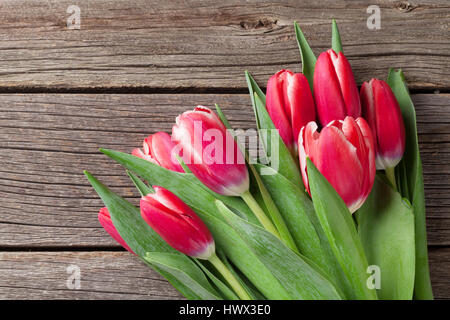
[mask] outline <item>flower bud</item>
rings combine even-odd
[[[298,135],[302,127],[311,121],[315,121],[315,107],[314,102],[309,84],[305,76],[299,72],[295,74],[288,70],[281,70],[274,75],[268,80],[266,100],[266,108],[285,145],[292,151],[297,147]]]
[[[227,131],[220,119],[208,108],[202,106],[198,106],[192,111],[187,111],[177,117],[176,122],[172,130],[172,137],[174,141],[178,143],[181,148],[183,161],[197,178],[205,185],[216,193],[229,196],[240,196],[249,189],[249,177],[244,158],[231,133]]]
[[[159,234],[171,247],[189,256],[201,259],[209,259],[215,252],[215,244],[212,235],[206,226],[191,208],[175,195],[166,189],[158,186],[154,186],[155,193],[143,196],[140,201],[140,206],[141,214],[143,218],[155,232]]]
[[[334,50],[330,49],[320,54],[316,63],[314,74],[314,95],[317,111],[318,118],[323,127],[333,120],[344,120],[345,116],[350,116],[356,119],[361,116],[361,108],[358,90],[354,78],[350,64],[342,52],[336,54]]]
[[[185,172],[175,156],[176,149],[175,151],[176,144],[172,140],[170,135],[165,132],[157,132],[157,133],[150,135],[144,140],[143,145],[143,149],[136,148],[132,151],[132,155],[136,156],[149,161],[153,163],[157,164],[169,170],[180,172]]]
[[[402,115],[397,101],[392,91],[387,83],[381,80],[373,79],[369,82],[364,82],[361,88],[361,99],[363,116],[367,121],[373,133],[376,153],[376,165],[377,169],[385,169],[395,167],[400,161],[403,155],[405,148],[405,130]]]
[[[375,163],[373,139],[370,128],[367,123],[363,118],[359,118],[355,121],[352,117],[346,117],[345,120],[336,120],[331,122],[318,133],[318,125],[314,122],[307,123],[307,126],[302,128],[299,137],[299,157],[301,170],[304,183],[309,193],[310,192],[308,180],[306,160],[308,156],[316,167],[334,188],[344,201],[348,207],[351,213],[359,209],[368,196],[374,183],[375,173]]]

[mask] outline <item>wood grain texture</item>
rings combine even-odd
[[[140,146],[143,139],[149,134],[160,130],[169,131],[177,115],[197,104],[211,106],[216,102],[220,104],[234,128],[255,128],[248,94],[163,94],[145,95],[85,94],[2,94],[0,98],[0,205],[0,247],[55,247],[72,246],[81,247],[118,246],[101,228],[97,220],[97,211],[103,205],[81,172],[85,169],[95,174],[98,178],[117,192],[137,204],[138,194],[123,169],[98,151],[99,147],[110,148],[129,153],[134,147]],[[450,205],[448,195],[450,191],[449,177],[450,167],[450,94],[419,94],[413,96],[417,109],[419,137],[424,169],[427,211],[428,236],[430,245],[450,245]]]
[[[111,88],[125,91],[130,88],[181,90],[188,88],[201,90],[245,88],[243,70],[249,69],[258,80],[264,82],[272,74],[282,68],[300,69],[300,58],[293,30],[293,20],[299,21],[316,55],[331,46],[331,19],[336,16],[344,44],[344,49],[354,69],[358,84],[373,77],[385,78],[390,67],[401,68],[406,72],[411,88],[450,89],[449,39],[450,7],[448,0],[420,0],[402,1],[380,0],[325,0],[242,1],[236,0],[218,1],[113,0],[36,0],[0,0],[0,91],[37,90],[78,90]],[[77,4],[81,10],[81,30],[67,30],[66,22],[70,14],[66,13],[68,6]],[[366,25],[369,15],[366,10],[369,5],[378,5],[381,10],[381,30],[369,30]]]
[[[0,253],[0,299],[148,299],[179,299],[183,297],[169,283],[156,272],[149,268],[137,258],[126,252],[99,252],[12,252]],[[74,280],[68,278],[74,274],[72,269],[66,270],[70,266],[75,266],[79,268],[80,274],[80,289],[74,289]]]
[[[183,298],[167,281],[132,255],[126,252],[8,252],[0,253],[0,299],[178,299]],[[450,265],[450,248],[435,248],[430,250],[431,275],[435,299],[450,299],[450,279],[448,272]],[[66,268],[72,265],[80,267],[80,290],[68,289],[67,282],[70,275]]]

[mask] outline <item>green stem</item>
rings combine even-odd
[[[273,222],[280,235],[281,240],[290,248],[295,252],[299,252],[299,251],[291,234],[282,216],[272,198],[270,194],[264,185],[257,171],[253,165],[249,165],[259,187],[263,200],[265,204],[270,217]]]
[[[385,171],[387,177],[389,181],[395,190],[397,191],[397,188],[395,174],[395,167],[390,167],[392,168],[386,168]]]
[[[212,263],[214,266],[220,273],[234,290],[241,300],[252,300],[252,299],[247,292],[242,286],[240,283],[234,276],[230,271],[217,256],[215,253],[209,258],[211,259],[207,260]]]
[[[266,215],[252,195],[248,189],[244,194],[241,195],[242,198],[246,203],[255,215],[259,221],[265,229],[273,234],[277,237],[280,238],[279,232],[277,230],[271,221]]]

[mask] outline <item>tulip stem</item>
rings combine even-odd
[[[223,262],[219,259],[215,253],[207,260],[212,263],[214,266],[220,273],[234,290],[241,300],[252,300],[252,299],[247,292],[242,286],[241,284],[230,271]]]
[[[385,171],[387,178],[391,184],[395,191],[396,190],[397,192],[397,188],[395,176],[395,167],[390,167],[392,168],[386,168]]]
[[[265,213],[254,198],[252,194],[251,194],[249,190],[246,191],[246,192],[241,195],[242,199],[244,200],[251,210],[254,213],[258,220],[265,229],[280,239],[281,239],[279,232],[277,230],[271,221],[266,215]]]

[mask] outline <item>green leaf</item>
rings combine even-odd
[[[415,284],[414,295],[415,299],[426,300],[433,298],[428,261],[428,254],[426,230],[425,202],[422,166],[419,150],[416,122],[416,116],[414,106],[409,94],[405,79],[401,70],[395,70],[391,69],[387,81],[396,97],[400,106],[405,126],[406,138],[406,144],[404,156],[404,160],[406,169],[408,198],[412,204],[415,218],[415,233],[416,261]]]
[[[165,241],[161,239],[159,235],[149,227],[141,217],[139,210],[130,203],[119,196],[110,190],[89,173],[85,170],[86,177],[101,198],[110,213],[113,223],[120,235],[132,250],[142,259],[146,253],[154,251],[159,252],[165,252],[180,255],[180,259],[189,260],[189,258],[176,251],[168,245]],[[169,273],[153,265],[149,265],[163,276],[181,293],[187,298],[196,300],[201,298],[197,293],[193,291],[180,280]]]
[[[266,97],[265,95],[255,80],[250,73],[246,70],[245,73],[247,83],[249,90],[249,91],[251,98],[252,104],[254,108],[255,115],[257,116],[258,114],[255,109],[254,94],[255,94],[260,98],[264,105],[266,104]],[[258,123],[258,118],[257,120],[257,125]]]
[[[229,262],[227,257],[223,251],[218,249],[217,254],[218,256],[230,271],[233,275],[240,283],[244,288],[248,294],[252,297],[252,300],[266,300],[266,298],[243,274],[239,270],[235,270],[235,267]]]
[[[218,104],[215,104],[216,111],[218,115],[219,118],[227,129],[232,129],[232,128],[229,123],[228,120]]]
[[[254,215],[247,206],[240,198],[223,196],[215,193],[203,186],[193,174],[182,173],[171,171],[143,159],[124,153],[112,150],[100,149],[100,151],[124,166],[129,170],[134,172],[152,184],[160,186],[169,190],[178,196],[182,200],[191,207],[199,209],[212,214],[216,213],[217,217],[221,218],[220,214],[218,214],[214,202],[218,198],[234,209],[246,219],[255,223],[259,223]]]
[[[136,187],[141,195],[142,196],[144,196],[150,193],[154,193],[154,189],[148,186],[139,178],[134,174],[131,171],[127,170],[127,175],[129,176],[133,183]]]
[[[268,211],[270,217],[278,231],[280,235],[281,239],[286,245],[294,251],[298,252],[297,246],[282,216],[270,194],[266,188],[258,172],[254,166],[250,164],[249,166],[253,175],[253,176],[257,183],[259,189],[259,193],[261,197],[264,204],[264,208]],[[270,168],[266,167],[269,170],[274,170]]]
[[[278,299],[314,299],[333,299],[331,300],[341,299],[333,285],[299,256],[287,247],[276,237],[267,231],[240,218],[231,212],[219,199],[216,203],[218,208],[229,224],[237,233],[242,240],[247,244],[251,251],[263,265],[264,265],[283,287],[287,296],[283,297],[278,297]]]
[[[230,260],[256,288],[268,299],[293,299],[290,293],[273,273],[277,266],[267,265],[265,261],[261,261],[259,256],[254,253],[239,233],[228,225],[220,213],[221,219],[197,209],[196,211],[208,227],[213,235],[218,251],[223,251]],[[282,243],[278,239],[278,244],[286,248]],[[270,250],[266,250],[266,254],[270,254]]]
[[[262,263],[243,240],[240,235],[225,222],[223,217],[219,218],[213,216],[198,209],[197,212],[201,218],[206,224],[213,235],[217,248],[223,251],[232,262],[255,286],[260,292],[269,299],[291,299],[290,295],[286,291],[278,280],[274,276],[269,268]]]
[[[334,189],[317,169],[309,158],[307,161],[307,169],[311,194],[314,206],[321,225],[331,246],[331,248],[337,260],[353,289],[353,295],[352,299],[377,299],[376,291],[368,289],[366,282],[368,277],[367,272],[368,263],[366,258],[351,215],[346,205]]]
[[[411,206],[401,198],[401,195],[377,177],[370,195],[364,204],[358,211],[358,230],[369,264],[378,266],[380,270],[381,287],[377,292],[380,299],[387,300],[410,300],[413,296],[415,267],[414,217]]]
[[[191,171],[180,156],[178,155],[176,155],[177,160],[181,166],[185,173],[192,173]]]
[[[335,20],[336,19],[332,19],[332,48],[336,53],[343,52],[343,50],[340,35],[337,24]]]
[[[232,300],[239,300],[239,297],[224,283],[217,277],[206,267],[199,261],[196,259],[195,261],[197,264],[203,271],[214,284],[223,295],[225,299]]]
[[[215,204],[215,199],[213,195],[202,187],[193,175],[179,173],[167,170],[142,159],[132,156],[128,154],[110,150],[101,150],[106,154],[113,159],[124,165],[128,169],[134,171],[142,177],[172,191],[191,207],[196,212],[209,228],[214,237],[217,249],[222,249],[233,263],[255,286],[265,296],[270,299],[290,299],[289,295],[283,287],[271,273],[264,264],[259,261],[236,232],[224,222],[223,216],[219,213]],[[229,207],[239,207],[239,203],[229,200],[240,200],[239,198],[231,197],[219,197],[217,198],[228,202]],[[251,212],[247,212],[241,215],[250,222],[258,224],[258,222]],[[240,212],[245,210],[238,210],[235,211]],[[213,207],[210,206],[212,200]],[[244,206],[249,210],[244,203]]]
[[[266,173],[260,176],[261,179],[279,210],[294,238],[297,246],[302,254],[310,258],[318,263],[323,261],[323,253],[320,245],[320,241],[314,227],[309,218],[308,214],[315,214],[314,209],[311,202],[303,191],[289,181],[284,177],[271,168],[257,163],[255,166],[258,172],[264,171]]]
[[[322,269],[335,284],[343,290],[345,296],[351,297],[354,289],[350,286],[346,277],[336,260],[324,232],[316,215],[312,201],[305,192],[290,182],[283,176],[277,173],[271,169],[259,164],[255,166],[260,173],[263,168],[266,174],[260,176],[280,211],[302,255],[311,260]]]
[[[296,37],[300,52],[302,61],[302,72],[308,80],[311,91],[313,91],[313,81],[315,65],[317,60],[306,39],[301,29],[295,20],[294,26]]]
[[[248,71],[245,71],[245,76],[249,91],[251,101],[254,113],[260,141],[263,141],[262,146],[265,151],[265,155],[263,159],[259,159],[267,163],[268,161],[271,148],[270,147],[270,136],[264,135],[263,134],[260,129],[263,128],[267,124],[261,123],[260,117],[261,117],[259,113],[263,110],[259,110],[256,103],[255,96],[258,96],[264,107],[266,103],[266,98],[264,94],[254,79]]]
[[[270,149],[270,163],[272,167],[276,167],[280,173],[284,176],[295,185],[299,187],[303,186],[303,181],[300,177],[300,172],[289,150],[284,143],[274,125],[268,114],[266,109],[261,100],[256,96],[255,98],[256,102],[256,106],[259,111],[260,117],[264,126],[260,129],[268,129],[275,133],[274,135],[271,135],[271,139],[274,138],[278,141],[275,142],[275,147]],[[275,148],[278,144],[278,149]],[[279,163],[275,163],[276,160]]]
[[[194,262],[189,259],[185,259],[185,257],[181,255],[162,252],[149,252],[143,257],[146,261],[162,270],[183,282],[188,287],[194,291],[202,300],[222,300],[222,299],[215,289],[210,284],[200,268]]]
[[[409,194],[408,180],[405,161],[403,158],[400,163],[397,165],[396,170],[396,179],[399,190],[402,196],[409,198]]]

